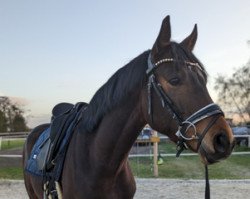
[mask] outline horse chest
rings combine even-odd
[[[110,176],[104,175],[107,174],[105,168],[101,173],[100,169],[97,173],[95,168],[94,170],[94,164],[92,161],[92,167],[91,169],[90,162],[85,164],[85,168],[81,167],[80,171],[76,172],[76,175],[72,175],[72,173],[64,173],[67,177],[62,181],[63,191],[64,198],[71,198],[94,199],[128,199],[133,198],[136,188],[134,178],[128,166],[129,165],[124,166],[121,170],[117,175]],[[74,197],[72,197],[72,192],[74,193]],[[70,157],[67,161],[71,161]],[[73,169],[77,170],[77,166]],[[68,167],[68,171],[70,170]],[[72,157],[74,156],[69,156]]]

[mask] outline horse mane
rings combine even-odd
[[[83,118],[81,126],[84,128],[84,131],[90,132],[94,131],[104,116],[110,111],[114,108],[119,106],[123,101],[129,97],[129,93],[135,88],[139,86],[143,87],[143,83],[146,79],[147,59],[149,55],[150,51],[148,50],[143,53],[134,59],[126,65],[118,70],[114,75],[110,77],[108,81],[97,91],[91,100],[87,108],[83,114]]]
[[[100,122],[105,115],[114,108],[119,106],[125,100],[129,97],[129,93],[135,88],[139,86],[143,87],[143,82],[145,82],[147,77],[146,76],[147,62],[150,50],[143,53],[121,68],[112,76],[109,79],[95,94],[91,100],[86,110],[84,111],[81,126],[84,132],[93,132]],[[204,67],[201,63],[193,54],[193,53],[187,50],[179,44],[171,41],[170,45],[170,49],[172,57],[176,60],[183,61],[189,61],[194,62],[199,64],[202,70],[202,72],[206,80],[207,78],[207,74]],[[178,64],[180,62],[176,62],[176,67],[180,67],[184,65]]]

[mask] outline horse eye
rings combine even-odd
[[[169,80],[169,83],[174,86],[178,85],[180,83],[180,79],[178,78],[173,78]]]

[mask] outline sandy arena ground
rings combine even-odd
[[[137,183],[137,191],[134,199],[153,199],[151,198],[160,199],[182,199],[186,198],[191,199],[200,199],[204,198],[204,187],[205,185],[204,180],[185,180],[163,179],[136,179]],[[245,199],[249,198],[250,194],[250,180],[210,180],[211,190],[211,199]],[[26,199],[28,198],[25,190],[23,181],[0,180],[0,199]]]

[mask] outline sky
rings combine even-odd
[[[99,87],[103,85],[112,74],[142,52],[151,48],[158,34],[164,16],[170,15],[172,35],[172,40],[180,42],[191,33],[196,22],[198,26],[198,39],[193,53],[198,57],[205,66],[209,75],[208,88],[214,100],[216,100],[216,92],[213,87],[215,78],[218,74],[230,76],[236,68],[245,65],[250,57],[250,45],[246,43],[250,38],[250,0],[245,0],[195,1],[197,0],[179,1],[157,0],[153,1],[145,0],[107,1],[61,0],[36,0],[0,0],[0,95],[8,96],[23,105],[27,113],[28,125],[32,127],[45,122],[49,122],[51,111],[54,105],[62,101],[74,103],[81,101],[89,102],[91,98]]]

